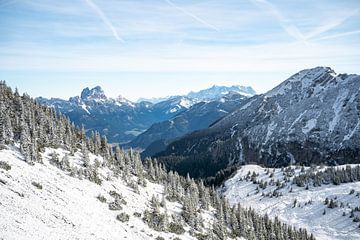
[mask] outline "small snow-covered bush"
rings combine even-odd
[[[0,161],[0,168],[4,169],[4,170],[8,171],[12,168],[11,167],[8,163],[4,161]]]
[[[111,191],[110,190],[109,195],[115,199],[116,202],[117,200],[119,204],[127,205],[126,204],[128,203],[124,200],[123,196],[115,191]]]
[[[103,196],[102,196],[100,193],[97,197],[98,200],[103,203],[106,203],[107,199]]]
[[[137,217],[141,218],[142,214],[138,212],[134,212],[133,214],[136,218]]]
[[[208,240],[209,238],[209,236],[205,234],[197,233],[194,234],[197,240]]]
[[[109,203],[109,209],[114,211],[121,210],[123,209],[119,200],[117,199],[113,202]]]
[[[117,215],[116,219],[122,222],[128,222],[130,218],[131,217],[127,214],[125,213],[121,213]]]
[[[5,150],[9,148],[6,146],[7,145],[2,144],[0,144],[0,150]]]
[[[116,199],[117,198],[122,199],[122,195],[113,190],[111,190],[110,192],[109,190],[109,195]]]
[[[41,184],[33,181],[32,184],[32,185],[41,190],[43,187]]]
[[[173,222],[171,222],[168,227],[169,232],[174,233],[180,235],[184,233],[185,233],[185,229],[184,228],[181,224]]]

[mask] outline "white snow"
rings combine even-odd
[[[300,114],[291,125],[289,129],[290,131],[294,126],[302,117],[302,116],[308,111],[306,110]]]
[[[333,132],[332,131],[336,128],[335,127],[338,123],[340,119],[340,115],[342,111],[342,108],[343,102],[347,96],[349,91],[346,88],[346,90],[341,92],[341,94],[339,94],[332,108],[333,108],[334,112],[334,117],[329,123],[329,131]]]
[[[267,135],[266,133],[265,143],[269,141],[269,140],[277,125],[276,123],[272,122],[268,125],[267,130]]]
[[[256,100],[254,97],[254,99],[250,101],[240,108],[240,111],[247,109],[250,105],[251,107],[251,104]]]
[[[314,127],[315,129],[315,127],[317,123],[317,119],[311,119],[307,121],[306,125],[302,128],[302,132],[305,134],[308,134]]]
[[[193,239],[188,233],[177,235],[169,233],[157,232],[149,228],[140,218],[133,216],[135,212],[142,212],[149,206],[149,202],[153,194],[160,196],[163,192],[163,186],[148,182],[147,187],[140,187],[140,194],[136,193],[121,180],[117,179],[106,181],[100,186],[87,180],[81,180],[70,176],[49,163],[47,159],[49,153],[55,151],[63,156],[67,151],[59,149],[47,149],[43,156],[44,164],[35,163],[34,167],[24,162],[21,155],[16,150],[0,150],[0,159],[11,165],[11,169],[7,171],[0,168],[0,179],[7,184],[0,183],[0,239],[12,240],[31,239],[140,239],[155,239],[158,235],[170,240],[176,237],[183,239]],[[114,199],[108,194],[110,190],[114,190],[122,194],[127,203],[122,211],[109,211],[107,203],[100,202],[96,197],[100,194],[106,197],[108,202]],[[181,204],[167,202],[168,213],[181,212]],[[116,215],[125,211],[131,218],[126,224],[116,220]],[[73,164],[78,164],[77,154],[69,160]],[[37,189],[31,182],[41,183],[43,189]],[[90,154],[92,162],[96,158],[101,160],[101,158]],[[105,170],[99,174],[107,174]]]
[[[234,134],[235,136],[236,130],[235,128],[239,125],[237,124],[235,124],[235,125],[231,127],[231,138],[233,138]]]
[[[287,91],[292,89],[292,85],[290,84],[284,83],[280,85],[267,93],[266,93],[265,97],[270,98],[277,95],[284,95]]]
[[[182,98],[179,104],[181,106],[185,108],[189,108],[193,105],[192,101],[188,100],[190,99]]]
[[[218,109],[218,112],[221,112],[227,114],[228,112],[222,109]]]
[[[171,113],[173,113],[178,111],[178,108],[176,107],[173,108],[168,111]]]
[[[352,137],[358,129],[360,126],[360,119],[359,119],[356,125],[352,131],[351,132],[344,136],[343,141],[346,141],[352,138]]]
[[[89,110],[88,110],[86,105],[83,103],[81,106],[83,110],[89,114],[90,114]]]
[[[347,204],[352,207],[360,205],[360,199],[355,194],[349,195],[351,188],[360,193],[360,182],[342,184],[337,186],[333,185],[324,185],[320,187],[314,187],[310,186],[309,190],[286,183],[286,187],[279,190],[283,195],[279,197],[266,197],[262,196],[262,192],[266,193],[274,191],[277,187],[268,185],[265,190],[260,189],[260,193],[256,193],[256,188],[258,185],[243,179],[249,171],[259,173],[258,180],[270,181],[269,175],[264,174],[266,169],[256,165],[245,165],[230,179],[225,182],[223,189],[220,189],[228,200],[233,204],[241,203],[244,207],[250,207],[262,214],[266,213],[272,218],[276,216],[282,221],[293,225],[297,227],[305,228],[315,235],[318,240],[339,240],[360,239],[360,232],[359,223],[354,223],[349,216],[350,209]],[[332,209],[328,208],[323,204],[326,197],[331,199],[336,197],[338,202],[344,202],[345,206],[343,208],[339,207]],[[273,179],[282,181],[284,176],[280,169],[270,169],[270,172],[275,171]],[[300,206],[293,207],[295,198]],[[295,169],[295,174],[300,174],[300,169]],[[326,215],[322,215],[325,208],[326,210]],[[313,203],[308,204],[309,200]],[[341,215],[345,212],[346,216]],[[292,188],[292,192],[288,191]]]

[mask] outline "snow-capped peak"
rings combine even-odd
[[[333,78],[337,75],[334,70],[329,67],[315,67],[315,68],[303,70],[289,79],[290,82],[296,82],[300,81],[302,84],[302,88],[307,88],[312,85],[315,84],[320,84],[324,85],[328,80],[329,79],[325,77],[329,77]]]
[[[220,86],[214,85],[210,88],[206,89],[196,92],[191,92],[186,96],[200,101],[205,101],[219,99],[230,92],[236,92],[242,95],[247,96],[251,96],[256,95],[256,92],[249,86],[244,86],[236,85],[228,87],[226,86]]]
[[[283,95],[290,91],[293,92],[297,89],[302,93],[307,93],[308,90],[312,89],[316,93],[320,92],[330,86],[334,84],[337,80],[337,75],[335,71],[329,67],[320,67],[322,66],[303,70],[293,75],[282,83],[273,89],[266,93],[265,97],[272,97],[278,95]]]
[[[107,98],[103,90],[100,86],[93,87],[95,88],[89,89],[87,86],[86,88],[82,90],[81,97],[82,100],[107,100]]]
[[[134,107],[135,106],[134,103],[127,99],[121,95],[119,95],[115,100],[115,101],[118,106],[127,105]]]

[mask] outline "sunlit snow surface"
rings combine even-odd
[[[53,166],[44,158],[44,164],[36,163],[33,167],[21,160],[22,156],[17,151],[9,150],[0,150],[0,160],[9,163],[12,168],[8,171],[0,168],[0,239],[12,240],[31,239],[127,239],[135,240],[140,239],[155,239],[158,235],[170,240],[176,237],[183,239],[194,239],[187,234],[178,236],[174,234],[157,232],[149,228],[140,218],[133,216],[135,212],[141,213],[149,206],[149,202],[153,194],[161,196],[164,187],[157,184],[148,183],[146,188],[140,187],[140,194],[136,193],[121,180],[106,181],[100,186],[87,180],[81,180],[69,176],[64,172]],[[114,190],[122,194],[127,203],[121,211],[109,211],[107,203],[100,202],[96,197],[100,194],[106,197],[108,203],[114,199],[108,194],[110,190]],[[167,202],[168,212],[181,212],[181,204]],[[115,217],[121,212],[126,212],[131,217],[128,223],[119,222]],[[39,183],[43,186],[41,190],[32,185],[32,181]],[[78,156],[69,159],[71,163],[76,164]],[[64,154],[64,150],[57,150],[61,158]],[[93,162],[96,157],[90,153],[90,158]],[[47,149],[45,156],[54,150]]]
[[[360,193],[360,182],[342,184],[337,186],[331,184],[318,187],[310,187],[308,191],[303,187],[298,187],[288,182],[284,189],[278,190],[284,194],[278,198],[262,197],[262,191],[265,193],[271,192],[276,189],[276,186],[269,186],[265,189],[256,194],[256,190],[257,184],[253,184],[251,181],[239,180],[246,176],[249,171],[259,173],[258,180],[264,180],[269,181],[269,175],[265,175],[265,168],[255,165],[246,165],[239,170],[234,177],[226,181],[224,188],[221,189],[228,200],[233,204],[240,203],[244,206],[253,208],[258,212],[262,214],[268,213],[270,217],[278,216],[281,221],[299,227],[308,229],[316,238],[321,240],[338,239],[351,240],[360,239],[360,232],[359,223],[354,223],[350,217],[350,208],[346,206],[348,202],[351,207],[360,206],[360,198],[355,194],[349,195],[351,188]],[[344,202],[345,208],[338,207],[334,209],[327,208],[324,202],[326,197],[330,199],[337,197],[337,203]],[[283,179],[283,174],[280,169],[275,169],[275,173],[273,179]],[[293,208],[295,198],[300,206]],[[312,204],[304,204],[312,200]],[[299,175],[300,168],[295,172]],[[322,215],[325,208],[326,214]],[[292,193],[288,191],[293,188]],[[346,216],[341,215],[345,212]],[[360,215],[357,211],[356,215]]]

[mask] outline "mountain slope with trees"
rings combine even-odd
[[[196,239],[229,239],[233,238],[258,239],[315,239],[303,229],[298,230],[275,219],[270,219],[267,215],[261,216],[251,209],[246,209],[240,206],[231,207],[228,201],[220,196],[214,189],[205,187],[202,181],[196,181],[189,177],[185,178],[172,171],[167,172],[162,165],[151,159],[147,159],[143,164],[140,159],[139,153],[132,150],[124,151],[118,146],[114,147],[107,144],[106,138],[95,132],[92,137],[86,137],[84,129],[76,129],[64,115],[56,113],[54,109],[40,105],[27,95],[20,96],[17,91],[13,92],[4,82],[0,82],[0,160],[0,187],[1,215],[6,217],[0,219],[2,228],[0,237],[42,239],[51,236],[58,238],[78,238],[93,239],[102,238],[115,239],[119,236],[140,239],[161,239],[165,238]]]

